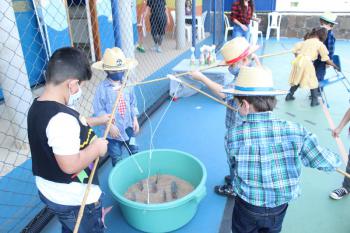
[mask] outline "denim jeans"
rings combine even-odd
[[[254,206],[246,202],[237,196],[235,199],[235,203],[233,211],[232,220],[232,233],[277,233],[281,232],[282,227],[282,223],[288,207],[288,204],[284,204],[280,206],[272,208]]]
[[[234,23],[233,24],[234,28],[233,29],[233,38],[238,37],[243,37],[247,40],[249,41],[250,35],[250,30],[249,25],[245,25],[249,28],[247,29],[249,30],[245,31],[238,25]]]
[[[46,204],[50,211],[51,211],[57,216],[59,220],[62,225],[62,233],[72,233],[74,229],[80,207],[81,206],[69,206],[57,204],[52,202],[39,192],[39,196],[42,201]],[[104,233],[104,226],[101,220],[102,216],[102,204],[100,199],[98,202],[90,204],[85,206],[84,212],[79,229],[78,233]]]
[[[133,129],[129,127],[129,128],[126,129],[126,134],[128,135],[129,139],[129,140],[125,141],[121,141],[113,139],[108,139],[108,148],[107,152],[110,157],[111,157],[113,167],[118,161],[120,161],[122,158],[123,148],[124,146],[129,154],[129,155],[134,154],[138,152],[138,147],[135,145],[131,143],[130,144],[130,138],[134,137],[134,133]]]
[[[344,177],[343,186],[346,190],[347,189],[348,192],[350,192],[350,179],[346,177]],[[348,157],[349,158],[346,168],[346,172],[349,173],[350,173],[350,151]]]

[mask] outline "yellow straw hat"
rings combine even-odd
[[[262,67],[252,67],[242,66],[239,73],[234,85],[232,89],[225,89],[221,91],[224,93],[230,93],[235,95],[248,96],[268,96],[283,95],[289,92],[285,90],[278,90],[274,89],[272,74],[270,70],[266,68]]]
[[[110,71],[117,71],[128,70],[133,68],[138,64],[137,60],[130,58],[126,58],[123,52],[120,48],[116,47],[112,48],[106,48],[105,52],[101,61],[95,62],[92,66],[92,68],[99,70]]]
[[[320,16],[320,20],[321,19],[332,24],[339,24],[336,21],[337,16],[330,12],[325,12]]]
[[[223,56],[226,63],[226,64],[231,65],[239,61],[253,53],[260,47],[258,46],[251,46],[247,40],[243,37],[237,37],[225,43],[221,49],[221,52]]]

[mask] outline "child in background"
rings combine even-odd
[[[115,116],[115,122],[111,127],[107,138],[109,142],[108,147],[108,153],[111,158],[112,164],[114,167],[122,158],[122,150],[125,146],[129,154],[129,155],[137,153],[138,151],[135,140],[135,136],[139,131],[139,126],[137,118],[138,112],[135,94],[132,88],[125,88],[121,96]],[[105,53],[102,60],[93,64],[92,67],[96,69],[105,71],[107,74],[107,78],[101,82],[97,88],[93,102],[94,115],[99,116],[112,112],[114,103],[116,100],[120,89],[122,85],[122,81],[125,75],[125,72],[131,69],[137,65],[137,60],[125,58],[125,56],[121,49],[116,47],[111,49],[106,49]]]
[[[284,95],[287,92],[274,89],[272,75],[270,71],[261,67],[241,67],[240,72],[232,89],[223,90],[224,93],[230,93],[234,95],[239,114],[245,118],[242,124],[231,128],[227,131],[226,149],[231,162],[233,173],[233,188],[236,195],[232,219],[232,233],[253,232],[281,232],[282,224],[289,202],[297,198],[300,194],[299,182],[302,165],[324,171],[333,171],[342,164],[338,155],[326,149],[320,147],[315,136],[300,124],[277,119],[272,112],[277,102],[275,95]]]
[[[341,199],[350,193],[350,179],[346,177],[344,177],[342,187],[336,189],[331,192],[330,195],[331,198],[337,200]],[[348,110],[343,117],[343,118],[337,127],[337,128],[332,130],[332,136],[335,137],[339,137],[340,134],[343,128],[349,123],[350,119],[350,109],[348,109]],[[350,173],[350,153],[349,156],[348,162],[346,168],[346,172],[349,173]]]
[[[329,12],[325,12],[320,18],[320,23],[321,27],[323,27],[327,29],[327,37],[324,43],[329,53],[328,55],[330,60],[333,60],[333,57],[335,48],[335,44],[336,40],[334,34],[332,30],[335,24],[337,24],[336,20],[336,16]],[[325,76],[326,72],[326,64],[323,60],[322,62],[320,55],[317,60],[314,61],[314,66],[316,71],[316,75],[319,82],[323,80]]]
[[[143,46],[143,42],[144,38],[146,35],[146,27],[145,23],[146,7],[147,7],[146,0],[143,0],[142,5],[140,19],[139,23],[137,26],[138,30],[139,40],[138,44],[136,47],[136,48],[139,52],[144,53],[146,52],[144,47]]]
[[[313,63],[318,57],[320,55],[322,61],[338,69],[338,67],[330,60],[328,55],[328,51],[326,47],[323,43],[327,36],[327,30],[323,27],[319,27],[317,28],[313,28],[311,32],[306,34],[304,38],[305,40],[296,44],[293,49],[293,53],[294,53],[296,57],[292,63],[292,69],[290,74],[289,81],[291,87],[288,94],[285,99],[286,101],[290,101],[295,99],[293,95],[299,87],[305,88],[309,88],[311,91],[311,106],[315,106],[319,105],[317,93],[318,87],[318,81],[316,75],[315,68]]]
[[[245,38],[241,37],[237,37],[227,42],[222,48],[221,51],[227,64],[229,65],[228,69],[233,76],[237,76],[238,73],[241,66],[251,65],[252,58],[258,66],[260,62],[258,58],[254,53],[258,48],[257,46],[251,46]],[[226,101],[231,106],[236,107],[233,100],[234,96],[230,94],[225,94],[221,92],[223,88],[229,88],[233,86],[234,82],[229,83],[225,87],[211,80],[200,72],[194,70],[191,74],[194,79],[199,81],[206,85],[212,92],[218,96]],[[230,161],[228,160],[230,175],[225,176],[225,185],[218,185],[213,188],[215,192],[220,195],[231,197],[234,195],[232,185],[232,177]],[[227,108],[226,111],[226,117],[225,122],[226,130],[237,125],[241,124],[242,120],[240,116],[237,112]]]

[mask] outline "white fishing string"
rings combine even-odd
[[[148,115],[146,114],[145,105],[145,98],[142,91],[141,87],[139,87],[140,92],[144,102],[144,110],[146,117],[150,123],[150,129],[151,133],[150,142],[150,148],[149,153],[150,151],[148,162],[148,173],[146,185],[147,187],[147,204],[151,203],[150,202],[150,197],[149,180],[151,172],[151,163],[152,155],[154,148],[153,140],[156,132],[158,129],[162,121],[164,120],[165,116],[170,108],[175,97],[177,93],[180,86],[180,84],[179,82],[175,90],[174,94],[166,108],[157,124],[155,129],[153,132],[152,122]]]

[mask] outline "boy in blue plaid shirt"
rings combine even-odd
[[[231,163],[234,174],[233,179],[233,188],[236,196],[232,219],[232,233],[262,232],[280,232],[283,220],[290,201],[297,198],[300,194],[299,180],[302,165],[325,171],[333,171],[341,165],[338,155],[319,146],[316,137],[300,124],[282,120],[275,118],[272,112],[276,104],[276,95],[286,94],[286,91],[274,90],[271,72],[261,67],[241,67],[240,71],[233,88],[222,91],[233,94],[239,113],[243,118],[243,123],[235,127],[228,129],[226,137],[226,147]]]
[[[259,67],[260,63],[258,57],[253,53],[259,48],[256,46],[251,46],[245,38],[241,37],[237,37],[227,42],[222,48],[221,52],[223,55],[226,63],[231,74],[235,77],[237,76],[241,66],[249,66],[253,64],[252,59]],[[234,86],[234,80],[230,83],[224,86],[221,85],[211,80],[199,71],[195,71],[191,73],[192,78],[203,83],[215,94],[226,101],[229,106],[235,107],[232,94],[225,94],[221,92],[223,88],[228,88]],[[225,196],[230,197],[234,196],[232,185],[232,177],[233,175],[230,168],[230,174],[224,177],[225,184],[221,185],[216,185],[214,188],[215,193]],[[242,120],[237,111],[233,111],[227,107],[225,121],[226,130],[233,126],[241,124]],[[230,167],[230,161],[228,161]]]

